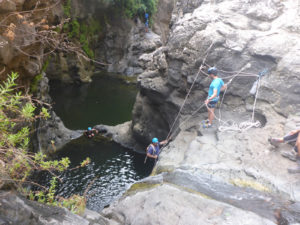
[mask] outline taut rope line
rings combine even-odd
[[[196,76],[186,96],[176,117],[173,123],[167,136],[167,139],[170,138],[171,132],[172,134],[172,129],[174,128],[175,124],[177,121],[185,104],[196,81],[198,77],[202,71],[203,66],[205,63],[205,62],[210,50],[212,47],[214,43],[213,41],[209,47],[206,52],[206,56],[203,58],[202,63]]]

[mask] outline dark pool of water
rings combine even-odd
[[[88,189],[87,193],[88,199],[87,204],[87,208],[98,211],[123,194],[130,184],[149,175],[151,171],[151,165],[144,164],[144,155],[132,152],[125,149],[113,142],[95,139],[91,140],[83,137],[68,144],[58,156],[58,158],[65,157],[69,157],[72,163],[71,168],[79,165],[81,161],[87,157],[91,157],[91,163],[85,167],[65,172],[60,176],[64,183],[59,184],[57,194],[61,196],[67,197],[73,194],[83,194]]]
[[[69,157],[72,163],[71,167],[75,167],[87,157],[91,157],[91,163],[86,167],[68,171],[59,176],[63,179],[63,183],[59,184],[57,194],[64,197],[67,197],[73,194],[83,194],[88,189],[87,193],[88,199],[87,204],[87,208],[98,211],[113,201],[124,193],[129,185],[140,179],[149,175],[151,171],[151,165],[144,165],[144,155],[136,153],[124,148],[117,144],[100,138],[89,139],[85,137],[81,137],[80,139],[74,140],[64,147],[57,157]],[[59,115],[66,126],[71,129],[81,129],[98,124],[104,124],[113,125],[125,122],[131,119],[131,113],[137,91],[135,86],[129,85],[117,79],[107,76],[95,76],[91,84],[77,85],[66,85],[56,81],[50,81],[50,93],[55,103],[54,108],[55,112]],[[50,179],[46,177],[45,182]]]
[[[137,92],[136,86],[127,84],[123,81],[107,75],[100,74],[93,76],[93,82],[86,84],[75,85],[65,84],[59,81],[50,81],[50,94],[54,103],[53,107],[58,116],[61,118],[67,128],[72,129],[85,129],[90,126],[101,124],[112,125],[116,125],[131,120],[131,114]]]

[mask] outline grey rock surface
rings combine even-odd
[[[67,143],[74,139],[76,139],[83,135],[84,131],[80,130],[76,130],[76,131],[66,128],[60,118],[52,111],[50,114],[51,118],[44,120],[39,121],[37,131],[37,140],[38,144],[37,148],[41,151],[46,154],[52,154],[59,150]]]
[[[157,11],[153,17],[153,24],[152,28],[154,33],[158,34],[161,38],[162,42],[165,44],[167,41],[169,34],[170,26],[169,26],[171,18],[172,12],[176,4],[176,1],[163,0],[159,0],[158,3],[158,7]]]
[[[252,213],[246,212],[231,206],[214,200],[208,199],[203,195],[186,191],[181,188],[174,185],[166,184],[162,184],[155,188],[151,188],[140,192],[132,196],[125,197],[114,209],[104,209],[102,212],[104,216],[111,217],[110,221],[111,223],[116,222],[119,224],[130,224],[134,225],[151,224],[155,225],[166,224],[184,224],[188,225],[201,224],[251,224],[276,224],[271,221],[260,217]],[[132,207],[132,202],[136,203],[136,207]]]
[[[130,121],[115,126],[99,125],[94,126],[94,128],[98,130],[100,134],[107,138],[111,139],[126,148],[131,149],[137,152],[145,152],[144,147],[137,142],[133,137],[132,132],[132,122]]]
[[[140,74],[144,71],[138,62],[140,56],[145,53],[149,53],[160,47],[162,44],[161,37],[149,30],[148,34],[145,31],[144,25],[138,18],[136,24],[134,24],[129,20],[122,18],[120,18],[113,22],[118,24],[112,24],[109,28],[99,53],[101,56],[105,51],[105,56],[102,56],[109,65],[108,68],[108,72],[118,73],[123,74],[127,76],[131,76],[135,75]]]
[[[3,12],[11,12],[16,10],[16,5],[14,1],[10,0],[3,0],[1,1],[0,2],[0,13]]]
[[[0,224],[21,224],[44,225],[52,225],[56,224],[75,225],[87,225],[92,224],[87,220],[81,217],[72,213],[65,209],[56,207],[52,207],[42,204],[35,202],[30,201],[13,193],[9,192],[1,191],[0,194]]]

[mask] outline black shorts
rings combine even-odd
[[[211,101],[207,104],[208,108],[215,108],[218,102],[219,101]]]

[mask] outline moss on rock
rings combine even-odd
[[[141,191],[148,190],[159,186],[162,184],[153,184],[142,182],[138,183],[136,183],[131,186],[129,190],[128,189],[125,195],[128,196],[136,193]]]
[[[234,179],[230,180],[230,183],[236,186],[243,187],[248,187],[259,191],[266,192],[271,192],[271,190],[267,187],[257,182],[249,180],[237,179]]]

